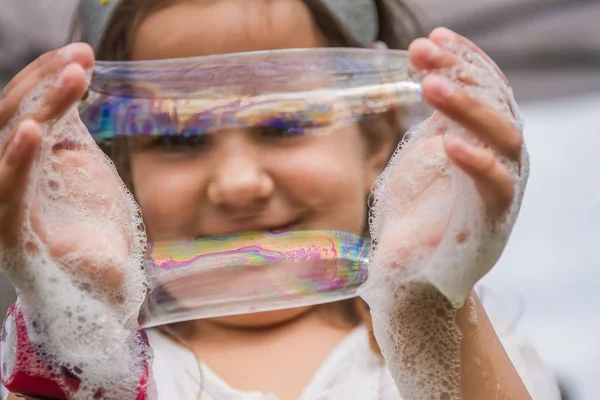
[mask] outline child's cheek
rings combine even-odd
[[[181,239],[195,236],[195,222],[198,218],[197,214],[198,206],[201,202],[202,184],[202,178],[196,173],[198,169],[188,164],[151,162],[147,160],[141,160],[132,163],[135,197],[142,211],[142,215],[147,229],[148,236],[151,241]]]
[[[283,167],[278,170],[277,180],[294,203],[303,205],[309,209],[312,215],[317,216],[319,222],[323,226],[315,227],[321,229],[337,229],[360,233],[365,215],[366,198],[362,154],[358,140],[352,140],[359,134],[350,130],[325,137],[316,139],[313,145],[286,158],[286,162],[280,163]]]

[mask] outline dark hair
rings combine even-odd
[[[141,22],[151,13],[169,5],[175,0],[120,0],[108,22],[97,48],[97,59],[107,61],[127,61],[130,57],[134,33]],[[406,49],[412,40],[423,34],[423,27],[416,15],[403,0],[374,0],[378,8],[380,29],[377,40],[384,42],[392,49]],[[303,0],[317,25],[333,47],[360,47],[344,30],[338,23],[331,19],[329,11],[317,0]],[[325,309],[341,319],[338,322],[355,326],[365,322],[370,332],[371,347],[379,353],[379,348],[372,333],[372,322],[368,307],[362,299],[352,299],[326,305]],[[397,118],[388,118],[384,115],[376,118],[368,118],[360,123],[364,132],[390,132],[389,137],[397,143],[401,140],[402,136],[398,129]],[[130,178],[128,160],[122,156],[123,152],[115,152],[110,149],[127,147],[127,138],[116,138],[109,148],[102,148],[115,163],[122,178],[133,193],[133,183]]]
[[[133,35],[141,21],[149,14],[172,3],[174,0],[121,0],[116,7],[98,44],[97,54],[98,60],[115,61],[128,60]],[[377,40],[385,43],[391,49],[407,49],[409,44],[416,38],[424,35],[425,29],[421,15],[417,15],[412,6],[409,6],[404,0],[374,0],[377,6],[379,18],[379,31]],[[303,0],[313,17],[316,24],[332,46],[349,47],[361,47],[358,43],[347,35],[343,27],[331,18],[329,12],[320,0]],[[72,31],[78,30],[77,24]]]

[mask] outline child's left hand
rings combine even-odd
[[[528,172],[527,154],[521,138],[521,123],[510,86],[496,64],[470,41],[446,29],[436,29],[428,38],[418,39],[409,48],[411,63],[423,76],[421,83],[423,97],[435,110],[430,118],[413,128],[376,183],[373,193],[370,226],[375,248],[370,261],[369,278],[359,291],[370,307],[374,332],[402,398],[443,398],[454,399],[502,397],[528,398],[516,372],[497,374],[501,370],[512,371],[509,359],[494,349],[502,349],[485,314],[478,316],[479,306],[475,297],[459,312],[476,284],[497,262],[507,242],[518,212]]]
[[[373,308],[377,300],[369,297],[369,290],[387,282],[396,287],[414,281],[425,281],[434,285],[456,306],[462,305],[475,283],[492,268],[502,253],[519,209],[528,169],[517,108],[508,82],[496,64],[480,49],[467,39],[444,28],[437,28],[428,38],[416,39],[409,48],[411,64],[423,74],[422,89],[423,97],[435,110],[433,116],[412,131],[400,152],[396,154],[375,185],[371,229],[376,246],[369,281],[363,289],[363,295]],[[385,297],[380,290],[378,297],[386,304]]]
[[[498,155],[501,155],[516,163],[520,163],[523,144],[522,136],[515,124],[515,117],[507,115],[486,102],[472,96],[467,90],[436,74],[429,74],[423,79],[422,88],[424,98],[435,109],[461,125],[481,142],[478,146],[456,136],[445,140],[445,151],[450,160],[473,178],[478,191],[485,203],[490,218],[498,218],[506,212],[512,203],[515,191],[512,176]],[[460,68],[459,79],[467,85],[478,85],[476,76],[485,73],[494,73],[506,84],[506,89],[510,89],[508,81],[496,64],[478,47],[465,37],[444,28],[438,28],[431,33],[429,37],[415,40],[409,48],[411,62],[417,68],[424,71],[431,70]],[[459,46],[465,46],[481,56],[483,61],[490,67],[488,71],[474,71],[475,65],[471,64],[468,53],[462,57],[445,48],[454,43]]]

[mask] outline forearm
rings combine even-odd
[[[460,347],[461,357],[461,384],[464,400],[488,399],[527,400],[531,398],[523,382],[517,372],[499,339],[477,295],[474,291],[463,307],[457,312],[456,321],[462,333],[462,338]]]
[[[393,312],[373,312],[375,333],[385,356],[389,368],[403,397],[408,400],[415,398],[432,398],[448,400],[530,400],[530,396],[506,353],[476,295],[472,295],[460,310],[455,310],[442,294],[430,285],[422,283],[399,287],[396,293],[396,306]]]

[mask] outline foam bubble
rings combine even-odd
[[[523,149],[520,164],[500,156],[511,174],[515,189],[515,196],[509,210],[500,218],[490,218],[472,179],[448,160],[444,148],[444,137],[458,136],[476,144],[478,140],[463,127],[437,111],[429,118],[409,131],[406,139],[392,157],[387,167],[375,183],[372,196],[370,227],[374,247],[368,282],[360,289],[360,293],[370,306],[374,321],[374,331],[403,398],[407,400],[436,399],[460,400],[460,330],[454,319],[455,310],[463,306],[477,281],[487,273],[498,260],[506,244],[520,207],[529,169],[527,151]],[[451,69],[426,72],[439,74],[465,89],[471,97],[493,107],[513,123],[516,131],[522,132],[522,121],[511,90],[504,78],[489,60],[465,46],[455,45],[449,48],[464,61]],[[470,313],[470,322],[477,325],[477,313]]]
[[[17,248],[0,248],[0,266],[18,290],[19,301],[33,350],[42,365],[21,365],[27,372],[47,377],[45,368],[50,367],[52,375],[61,376],[65,369],[82,381],[77,391],[63,387],[69,399],[118,399],[135,398],[146,366],[151,362],[151,350],[137,332],[137,316],[147,290],[146,279],[142,268],[146,244],[140,210],[118,175],[112,163],[96,145],[79,118],[76,107],[72,107],[63,117],[42,125],[43,139],[39,156],[33,166],[24,202],[25,209],[20,244]],[[26,96],[15,119],[39,109],[44,94],[55,80],[47,80]],[[8,126],[0,135],[4,137],[10,132]]]
[[[469,321],[472,325],[477,326],[478,320],[478,316],[476,308],[476,302],[473,296],[469,296]]]

